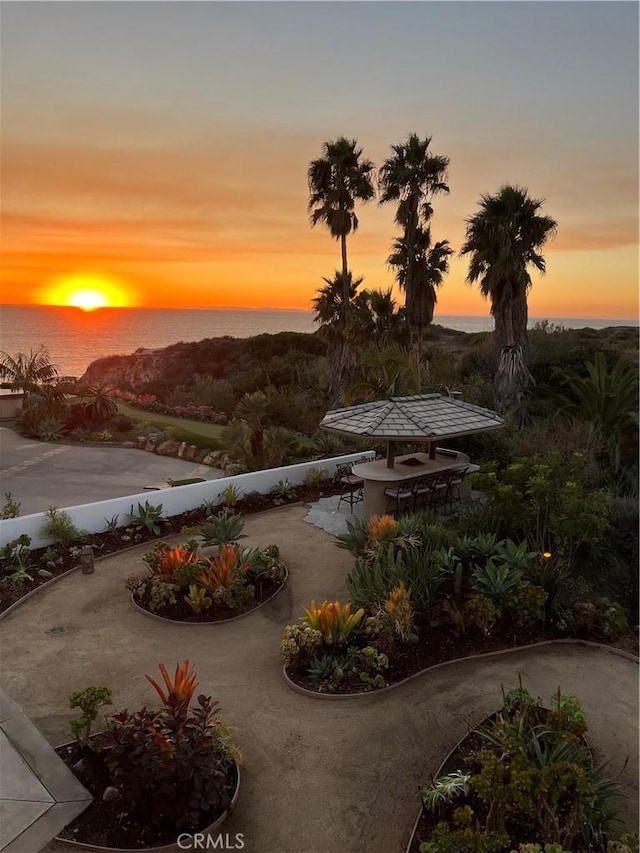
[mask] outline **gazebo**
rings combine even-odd
[[[363,510],[365,517],[386,512],[387,496],[395,490],[409,490],[424,477],[455,475],[460,476],[459,498],[470,496],[470,489],[466,475],[478,470],[478,466],[470,464],[469,456],[461,452],[437,447],[437,441],[501,428],[505,423],[495,412],[463,401],[454,397],[437,394],[428,394],[408,397],[396,397],[329,411],[320,423],[320,427],[330,432],[353,438],[385,440],[387,444],[387,460],[361,463],[352,467],[352,474],[364,483],[364,501]],[[429,452],[395,456],[395,444],[400,441],[427,442]]]
[[[468,403],[456,398],[439,394],[427,394],[405,397],[396,397],[328,411],[320,423],[321,428],[334,433],[354,438],[366,438],[388,441],[387,467],[394,468],[395,441],[429,441],[430,458],[435,458],[435,443],[439,440],[487,431],[503,427],[505,423],[494,411]]]

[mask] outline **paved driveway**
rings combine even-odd
[[[147,487],[165,483],[168,478],[185,479],[196,477],[215,479],[222,475],[221,470],[169,457],[164,457],[138,450],[103,446],[72,445],[34,441],[24,438],[6,427],[0,427],[0,477],[2,494],[9,492],[21,504],[20,515],[41,512],[54,505],[59,508],[140,493]]]

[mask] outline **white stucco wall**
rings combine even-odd
[[[287,480],[293,485],[302,485],[309,469],[320,468],[326,470],[328,476],[333,476],[338,465],[359,461],[365,456],[371,456],[373,450],[348,455],[248,473],[199,483],[143,493],[75,506],[57,507],[69,513],[76,527],[91,534],[105,531],[106,521],[117,515],[122,526],[128,524],[132,507],[136,512],[138,503],[156,506],[162,504],[164,516],[170,517],[198,507],[205,501],[223,502],[221,496],[226,487],[233,484],[242,496],[254,491],[267,495],[279,481]],[[52,544],[51,540],[42,536],[40,531],[44,523],[44,513],[38,513],[12,519],[0,520],[0,547],[24,533],[31,537],[31,548],[37,548]]]

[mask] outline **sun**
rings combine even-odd
[[[73,292],[69,298],[67,304],[72,307],[76,307],[86,311],[92,311],[101,308],[107,307],[109,304],[107,299],[103,293],[93,289],[81,289]]]
[[[42,304],[59,305],[78,308],[87,312],[108,307],[130,307],[135,304],[130,287],[120,280],[110,275],[91,272],[84,272],[64,275],[56,279],[45,291],[41,300]]]

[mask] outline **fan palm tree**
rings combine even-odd
[[[397,269],[396,276],[399,284],[406,292],[406,313],[409,326],[416,330],[418,358],[422,356],[423,329],[433,321],[434,309],[437,302],[437,291],[449,269],[449,256],[453,253],[448,240],[437,241],[432,247],[430,229],[425,230],[418,228],[416,232],[412,252],[413,258],[409,261],[411,249],[403,237],[394,241],[392,254],[388,258],[389,265]],[[412,270],[412,285],[407,287],[407,272],[410,266]]]
[[[340,406],[344,388],[353,379],[357,366],[357,349],[352,339],[354,331],[351,321],[347,321],[348,312],[344,308],[345,293],[343,285],[345,281],[347,285],[347,298],[352,308],[356,300],[357,290],[363,279],[353,279],[351,272],[347,273],[346,278],[337,270],[332,279],[324,278],[325,286],[319,290],[317,295],[312,301],[315,314],[314,319],[320,326],[320,335],[327,343],[327,355],[329,371],[328,393],[330,407]]]
[[[312,227],[321,222],[327,226],[332,236],[341,242],[343,301],[341,306],[346,320],[349,315],[350,303],[346,238],[353,231],[357,230],[359,222],[354,210],[356,201],[367,202],[374,197],[375,192],[372,178],[374,167],[370,160],[362,159],[362,149],[357,147],[357,141],[340,137],[336,140],[323,143],[323,156],[312,161],[308,170],[309,198],[308,207]]]
[[[544,200],[530,198],[527,190],[516,186],[504,185],[496,195],[482,195],[479,211],[467,221],[466,236],[460,255],[470,254],[470,262],[467,280],[470,285],[478,281],[482,295],[491,300],[491,313],[495,320],[495,340],[500,352],[494,387],[494,401],[496,409],[502,414],[516,411],[521,403],[523,385],[531,381],[526,366],[527,332],[527,295],[532,283],[528,268],[532,266],[542,274],[546,270],[545,258],[539,253],[549,237],[556,233],[557,223],[551,217],[538,215]]]
[[[252,464],[255,469],[263,468],[264,456],[263,435],[268,413],[268,403],[266,395],[260,391],[246,393],[237,404],[234,414],[234,418],[246,423],[248,430],[248,439],[250,452],[252,459]]]
[[[361,358],[362,375],[351,383],[345,394],[347,404],[400,396],[418,394],[424,391],[422,374],[416,351],[408,349],[396,343],[380,347],[370,343],[362,349]]]
[[[403,230],[402,236],[394,242],[388,264],[396,269],[396,278],[401,288],[405,291],[407,308],[414,305],[414,318],[429,316],[430,297],[436,296],[433,287],[427,287],[428,293],[419,293],[425,286],[427,254],[431,241],[429,222],[433,213],[431,199],[436,195],[450,192],[446,181],[449,158],[429,152],[431,137],[420,138],[412,132],[405,143],[392,146],[393,156],[387,159],[380,170],[379,177],[380,204],[397,202],[395,221]],[[448,263],[436,284],[439,285],[448,268]],[[407,320],[411,323],[411,313],[409,309]],[[431,322],[434,299],[431,308],[431,318],[426,322]],[[447,241],[440,242],[448,245]]]

